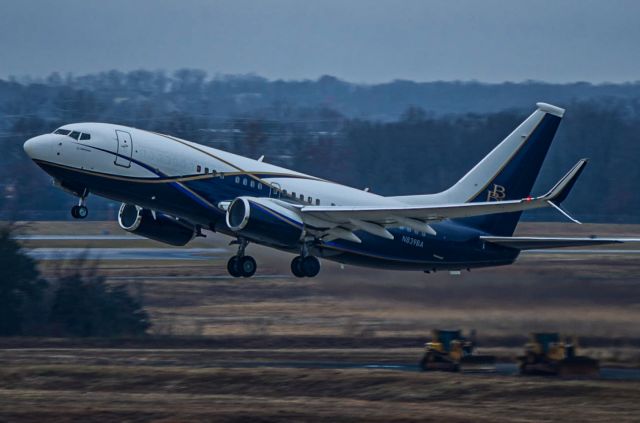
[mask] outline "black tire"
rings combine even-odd
[[[256,271],[257,267],[256,261],[253,257],[249,256],[243,256],[238,262],[239,266],[238,267],[240,273],[242,277],[248,278],[254,275]]]
[[[233,277],[238,277],[242,276],[240,271],[239,260],[238,256],[234,256],[229,259],[229,260],[227,264],[227,269],[229,274]]]
[[[71,208],[71,214],[73,218],[77,219],[79,218],[78,213],[78,206],[76,205]]]
[[[313,256],[306,256],[302,261],[301,265],[301,269],[303,273],[306,277],[315,277],[319,273],[320,269],[320,264],[319,259]]]
[[[85,219],[88,215],[88,208],[85,206],[76,206],[77,208],[76,215],[77,213],[77,218],[81,219]]]
[[[291,270],[294,276],[298,277],[299,278],[303,278],[305,275],[302,268],[302,263],[303,259],[301,256],[297,256],[292,260],[291,265]]]

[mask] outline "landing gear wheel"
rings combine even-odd
[[[227,269],[229,274],[233,277],[238,277],[242,276],[239,264],[239,258],[238,256],[234,256],[229,259],[229,260],[227,264]]]
[[[303,258],[301,263],[301,267],[302,271],[306,277],[315,277],[319,273],[320,269],[320,262],[316,257],[312,256],[308,256]]]
[[[83,206],[77,206],[77,216],[79,219],[83,219],[87,217],[88,215],[88,209],[87,207],[82,205]]]
[[[303,259],[301,256],[297,256],[292,260],[291,265],[291,270],[294,276],[301,278],[305,276],[305,275],[302,268],[302,263]]]
[[[76,219],[83,219],[87,217],[88,215],[88,210],[86,206],[80,206],[76,205],[71,208],[71,215]]]
[[[256,271],[257,267],[256,261],[253,257],[249,256],[244,256],[238,260],[238,267],[242,277],[248,278],[254,275]]]
[[[292,260],[291,265],[291,270],[294,276],[301,278],[304,277],[315,277],[319,273],[320,269],[320,262],[316,257],[312,256],[303,257],[301,256],[297,256]]]

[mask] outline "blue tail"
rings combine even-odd
[[[540,170],[562,118],[564,110],[544,103],[538,103],[538,109],[484,159],[490,159],[490,156],[504,144],[510,142],[518,145],[497,169],[496,173],[490,178],[485,183],[468,201],[473,202],[516,200],[530,196],[532,188],[539,174]],[[483,216],[461,219],[466,225],[472,226],[494,235],[503,236],[509,236],[513,234],[522,212],[509,213]],[[513,141],[520,138],[519,144]]]
[[[492,201],[515,200],[528,197],[534,184],[565,110],[545,103],[537,103],[537,110],[533,113],[454,185],[447,190],[434,194],[403,196],[392,198],[412,205],[429,205]],[[492,235],[512,236],[522,212],[514,212],[458,219],[461,223],[478,228]]]

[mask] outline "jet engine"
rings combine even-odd
[[[190,223],[159,212],[155,212],[132,204],[122,203],[118,215],[118,222],[121,228],[127,231],[144,237],[175,246],[183,246],[193,239],[197,232],[195,226]]]
[[[304,236],[305,232],[304,222],[298,212],[287,207],[271,199],[251,197],[238,197],[228,207],[226,215],[226,223],[229,229],[249,239],[283,247],[291,247],[296,246]]]

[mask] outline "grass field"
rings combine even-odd
[[[360,269],[324,262],[319,278],[299,280],[288,276],[291,256],[252,245],[248,247],[266,278],[236,279],[226,277],[225,260],[202,261],[101,261],[98,266],[113,284],[126,284],[144,303],[153,318],[152,338],[145,340],[72,340],[0,339],[0,421],[276,421],[280,420],[325,421],[636,421],[640,411],[640,383],[636,381],[568,380],[491,375],[426,374],[374,369],[312,369],[284,367],[248,368],[237,363],[332,360],[337,362],[416,363],[432,327],[477,329],[481,352],[495,353],[503,362],[520,353],[529,331],[546,330],[578,335],[584,351],[611,366],[640,367],[640,255],[523,255],[514,266],[474,271],[458,276]],[[524,224],[519,233],[587,235],[593,234],[639,236],[640,226]],[[44,234],[122,234],[114,223],[95,222],[30,224],[27,232]],[[26,241],[26,247],[161,247],[153,241]],[[197,242],[197,247],[227,247],[229,239],[215,235]],[[52,277],[56,262],[41,262],[43,275]]]

